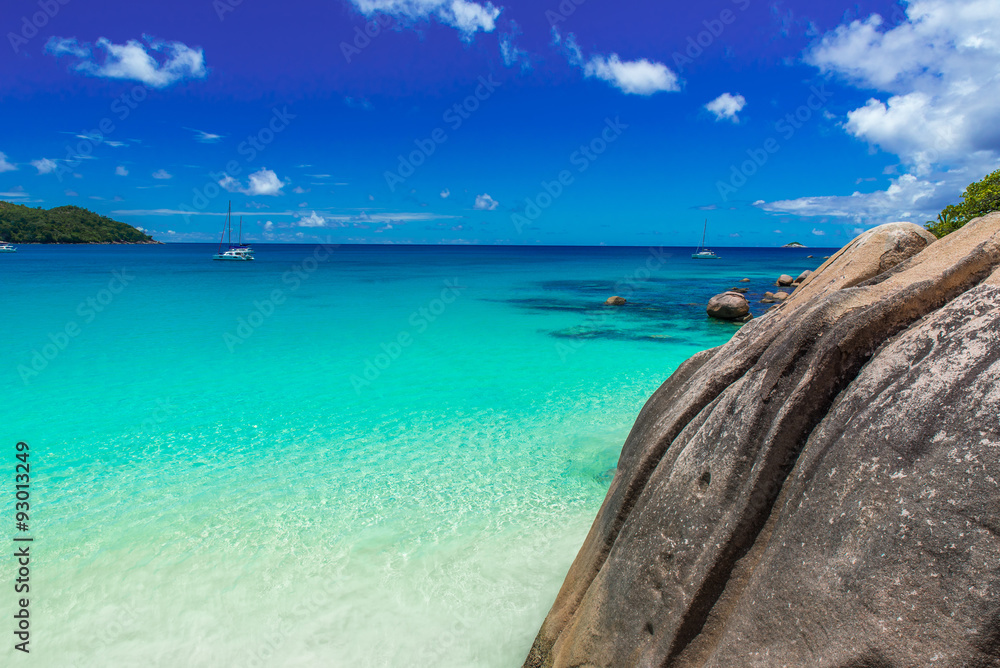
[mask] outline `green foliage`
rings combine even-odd
[[[16,243],[136,243],[153,241],[151,237],[131,226],[76,206],[63,206],[46,210],[0,201],[0,240]]]
[[[1000,170],[997,170],[978,182],[969,185],[963,194],[961,203],[947,206],[938,216],[936,221],[928,221],[926,225],[927,229],[940,238],[960,228],[968,222],[973,219],[994,211],[1000,211]]]

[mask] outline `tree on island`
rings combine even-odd
[[[1000,169],[988,175],[980,181],[970,184],[963,193],[961,203],[945,207],[935,221],[927,221],[926,228],[939,238],[957,230],[971,220],[991,212],[1000,210]]]
[[[46,210],[40,207],[33,208],[0,200],[0,240],[17,243],[155,243],[151,236],[129,225],[77,206],[63,206]]]

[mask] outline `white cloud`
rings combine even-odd
[[[400,19],[412,21],[426,20],[432,17],[460,31],[465,39],[470,39],[477,31],[492,32],[496,26],[495,22],[502,10],[489,2],[482,4],[465,0],[350,0],[364,15],[385,14]]]
[[[680,90],[678,76],[663,64],[645,59],[624,62],[616,52],[608,56],[594,55],[588,60],[584,55],[573,34],[569,34],[566,38],[562,38],[557,28],[553,27],[552,31],[554,43],[563,47],[570,62],[582,68],[585,76],[606,81],[625,93],[647,96],[660,92]]]
[[[486,210],[491,211],[497,209],[500,203],[487,194],[477,195],[474,205],[474,209],[479,210]]]
[[[946,205],[957,202],[964,187],[1000,166],[1000,108],[994,102],[1000,94],[1000,4],[993,0],[912,0],[906,4],[906,19],[891,27],[878,15],[839,26],[825,35],[805,53],[805,60],[825,73],[841,78],[862,89],[878,91],[866,104],[848,112],[843,127],[849,134],[901,159],[902,176],[894,177],[885,190],[841,196],[805,197],[760,205],[766,211],[812,216],[833,216],[871,223],[910,220],[919,223],[932,218]]]
[[[324,227],[326,224],[325,217],[317,215],[315,211],[312,211],[310,216],[300,218],[297,224],[301,227]]]
[[[815,196],[772,202],[757,202],[753,205],[769,212],[813,217],[826,216],[874,224],[907,220],[920,224],[934,217],[947,204],[956,202],[965,186],[970,182],[983,176],[977,172],[973,173],[966,169],[937,175],[939,180],[928,180],[908,173],[892,180],[888,189],[867,193],[855,192],[848,196]]]
[[[284,185],[274,171],[263,168],[249,176],[249,185],[246,194],[253,195],[278,195],[282,194],[281,189]]]
[[[159,169],[152,174],[152,178],[162,180],[171,179],[172,175],[164,169]]]
[[[244,188],[240,182],[227,174],[217,183],[229,192],[239,192],[250,196],[283,195],[282,189],[285,184],[280,180],[274,171],[263,168],[250,175],[248,185]]]
[[[162,88],[187,78],[198,79],[207,77],[203,49],[194,49],[182,43],[159,40],[143,35],[145,43],[132,39],[123,44],[115,44],[105,38],[99,38],[94,45],[79,42],[74,38],[51,37],[44,47],[46,51],[57,56],[65,56],[78,60],[71,68],[87,75],[98,77],[139,81],[153,88]]]
[[[13,171],[17,169],[16,165],[8,162],[6,154],[0,151],[0,172]]]
[[[65,190],[64,193],[67,196],[71,197],[75,197],[79,196],[79,193],[75,191],[69,190]]]
[[[115,174],[119,176],[127,176],[129,173],[127,168],[122,165],[116,166]]]
[[[509,32],[500,33],[499,40],[502,59],[506,67],[511,67],[520,61],[522,71],[532,68],[528,52],[518,47],[515,41],[518,36],[522,34],[516,22],[510,21]]]
[[[316,226],[321,219],[325,227],[341,227],[353,223],[391,223],[395,225],[411,222],[419,222],[450,219],[459,219],[464,216],[438,214],[426,212],[399,212],[372,214],[364,212],[349,214],[319,213],[312,211],[310,215],[304,218]],[[200,216],[223,217],[227,215],[226,211],[195,211],[180,209],[130,209],[110,211],[112,215],[127,216],[176,216],[181,217]],[[301,211],[269,211],[268,216],[279,217],[289,217],[302,219],[304,215]],[[259,211],[233,211],[231,215],[259,216]]]
[[[626,93],[648,96],[658,92],[679,90],[678,80],[675,74],[662,64],[643,59],[635,61],[621,61],[618,55],[613,53],[609,57],[595,56],[585,65],[584,71],[587,77],[595,77],[610,83]]]
[[[816,236],[825,236],[825,231],[818,229],[814,228],[813,230],[812,228],[812,234]]]
[[[79,58],[83,58],[90,55],[90,45],[80,45],[75,38],[64,38],[52,36],[45,45],[45,50],[57,56],[64,55],[71,55]]]
[[[835,74],[863,88],[878,90],[889,97],[873,97],[863,106],[848,113],[845,127],[850,134],[899,156],[918,173],[927,173],[934,163],[961,164],[969,154],[982,151],[1000,155],[1000,108],[993,102],[1000,93],[1000,5],[994,0],[912,0],[906,8],[907,20],[889,29],[879,15],[844,25],[825,35],[806,55],[806,60],[824,72]]]
[[[217,143],[224,138],[222,135],[210,133],[193,128],[185,127],[184,129],[195,133],[194,138],[196,142],[209,144]]]
[[[305,189],[300,186],[297,186],[293,189],[293,193],[298,194],[303,194],[309,192],[309,190]]]
[[[740,94],[731,94],[727,92],[722,94],[704,106],[705,108],[715,116],[716,121],[728,120],[736,123],[740,122],[737,114],[746,106],[746,99]]]
[[[48,174],[54,172],[57,167],[57,163],[51,159],[43,158],[44,159],[34,160],[29,163],[37,169],[38,174]]]
[[[445,188],[445,189],[441,191],[440,196],[441,198],[446,199],[451,195],[449,194],[451,194],[449,189]]]
[[[218,182],[220,186],[229,192],[236,192],[240,191],[241,187],[240,183],[236,179],[226,173]]]

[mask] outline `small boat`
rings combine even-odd
[[[213,256],[213,260],[244,261],[250,261],[254,260],[252,250],[250,251],[238,248],[231,248],[221,253],[218,253]]]
[[[228,250],[222,251],[223,242],[221,238],[218,252],[213,256],[213,260],[230,261],[254,261],[254,250],[248,245],[242,243],[242,217],[240,217],[240,221],[238,243],[235,245],[231,244],[231,203],[230,201],[226,224],[223,230],[223,240],[229,234]]]
[[[0,242],[0,252],[5,252],[10,253],[17,252],[17,249],[11,244],[7,242]]]
[[[706,218],[703,234],[702,244],[692,256],[693,259],[721,259],[720,256],[716,255],[713,251],[705,247],[704,248],[705,239],[707,232],[707,220]]]

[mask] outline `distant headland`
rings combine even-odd
[[[786,244],[781,247],[785,248],[806,248],[806,246],[796,241],[795,242],[791,242]]]
[[[145,233],[129,225],[76,206],[62,206],[49,209],[34,208],[0,200],[0,240],[23,244],[35,243],[46,244],[161,244]]]

